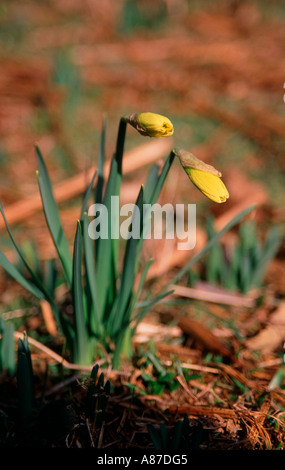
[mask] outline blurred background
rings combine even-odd
[[[260,1],[123,0],[119,1],[105,0],[2,0],[0,8],[0,198],[5,209],[38,193],[34,142],[39,144],[54,183],[64,181],[96,164],[103,118],[107,118],[108,124],[106,142],[107,154],[110,159],[114,148],[120,116],[134,112],[151,111],[168,116],[175,126],[174,143],[220,169],[231,196],[226,204],[217,205],[208,200],[191,185],[176,161],[164,189],[165,202],[198,203],[197,218],[203,221],[206,215],[220,216],[221,225],[238,210],[256,202],[259,206],[254,216],[261,227],[284,222],[285,167],[284,152],[285,135],[284,112],[285,77],[284,73],[285,17],[284,2],[276,0],[271,2]],[[13,229],[18,242],[30,236],[37,241],[42,257],[49,257],[53,249],[41,212],[36,212],[29,218],[19,206]],[[63,222],[73,237],[75,214],[79,207],[76,197],[61,204]],[[128,127],[126,149],[142,144],[142,136]],[[126,178],[136,183],[133,201],[146,173],[138,171]],[[6,233],[2,223],[1,242],[6,249]]]

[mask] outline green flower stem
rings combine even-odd
[[[112,238],[111,227],[119,223],[119,213],[115,214],[111,206],[112,196],[119,196],[122,177],[122,161],[123,157],[125,140],[127,123],[124,118],[120,118],[116,147],[114,155],[112,159],[107,185],[103,200],[103,203],[107,209],[108,215],[108,235],[107,239],[98,239],[96,248],[97,258],[96,274],[97,280],[98,304],[99,316],[103,319],[105,314],[108,315],[108,307],[112,305],[115,294],[117,275],[117,267],[119,251],[119,239]]]

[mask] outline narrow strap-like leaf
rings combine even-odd
[[[72,260],[67,239],[63,230],[59,215],[58,208],[52,192],[52,188],[48,173],[40,151],[38,147],[36,147],[36,153],[38,161],[39,169],[37,173],[39,186],[45,215],[47,223],[49,229],[56,249],[62,264],[67,283],[71,286],[72,272]]]
[[[156,296],[152,297],[151,299],[147,301],[141,302],[136,306],[139,310],[139,312],[135,315],[134,319],[135,321],[134,330],[135,330],[137,326],[148,312],[151,311],[152,307],[157,304],[165,298],[172,294],[174,291],[173,289],[169,290],[164,289],[161,293]]]
[[[32,277],[34,282],[37,287],[42,293],[44,297],[48,300],[50,299],[50,295],[48,291],[45,287],[40,279],[33,269],[31,268],[24,255],[22,251],[16,242],[13,236],[9,226],[2,207],[0,204],[0,210],[2,214],[8,233],[13,244],[18,254],[24,265]]]
[[[19,338],[18,345],[18,366],[17,377],[18,387],[19,401],[20,413],[21,425],[23,429],[28,428],[31,424],[32,420],[34,403],[35,397],[34,391],[33,374],[30,352],[26,340],[23,341]]]
[[[169,438],[168,433],[166,427],[164,423],[161,423],[160,427],[160,431],[162,443],[162,448],[166,450],[167,449],[169,448],[169,441],[168,443]]]
[[[104,200],[104,206],[107,212],[107,218],[102,222],[107,224],[107,238],[98,238],[96,241],[96,279],[98,294],[98,306],[99,316],[103,317],[111,286],[116,282],[114,275],[114,269],[112,269],[112,264],[114,260],[112,251],[113,249],[113,244],[111,230],[112,219],[113,217],[111,203],[111,196],[116,194],[116,187],[118,172],[118,166],[116,160],[113,158],[111,165],[110,173]]]
[[[125,315],[128,310],[127,308],[129,303],[133,288],[135,276],[136,257],[137,249],[137,245],[139,240],[134,237],[130,237],[127,242],[123,264],[122,272],[119,291],[118,296],[118,308],[115,315],[113,326],[113,333],[119,330],[122,323]],[[136,204],[137,210],[133,212],[131,223],[133,227],[141,226],[142,222],[143,194],[143,186],[139,193],[138,198]]]
[[[153,259],[150,259],[146,264],[143,269],[137,290],[135,294],[131,296],[129,304],[125,314],[125,318],[124,321],[128,323],[133,319],[135,317],[131,318],[131,317],[136,308],[136,304],[140,293],[143,287],[146,277],[148,271],[150,267],[153,262]]]
[[[153,189],[153,191],[150,199],[150,203],[153,204],[156,202],[159,196],[169,171],[175,158],[175,155],[173,151],[172,151],[166,161],[160,174],[156,185]]]
[[[90,327],[94,334],[100,336],[102,333],[103,329],[100,318],[98,312],[97,297],[98,297],[96,281],[95,261],[93,240],[89,236],[88,232],[88,228],[89,218],[86,212],[83,216],[83,234],[84,256],[85,268],[86,286],[87,296],[90,300],[91,305],[89,314],[90,322]]]
[[[16,367],[15,349],[14,336],[14,327],[13,323],[4,320],[0,316],[0,333],[2,333],[2,337],[0,340],[0,368],[8,370],[11,374],[14,374]]]
[[[252,277],[251,283],[251,287],[260,285],[261,280],[265,270],[268,263],[276,254],[281,242],[281,235],[278,227],[273,227],[268,234],[263,252],[259,260],[254,273]]]
[[[152,441],[154,446],[156,450],[160,450],[163,449],[162,441],[159,433],[157,429],[155,429],[153,425],[148,423],[147,425],[147,429]]]
[[[157,163],[155,163],[150,170],[145,184],[144,191],[144,203],[148,203],[152,200],[152,196],[154,192],[154,188],[156,188],[159,178],[159,167]]]
[[[10,276],[14,278],[15,280],[36,297],[40,299],[45,299],[45,296],[43,292],[37,287],[32,283],[26,279],[14,265],[8,259],[2,251],[0,249],[0,263]]]
[[[256,207],[255,203],[247,208],[242,211],[236,216],[222,229],[217,233],[214,236],[204,247],[199,253],[192,258],[174,277],[168,284],[175,284],[183,275],[187,273],[192,266],[198,261],[199,261],[204,254],[219,240],[221,236],[237,224],[249,213]]]
[[[86,355],[88,339],[86,330],[85,317],[83,298],[82,277],[82,273],[81,269],[82,265],[82,237],[80,221],[78,221],[74,244],[73,265],[73,277],[72,288],[74,312],[75,339],[76,343],[75,348],[77,362],[84,364],[86,360]]]
[[[81,209],[80,220],[81,221],[83,220],[83,216],[86,211],[87,206],[90,195],[93,187],[94,181],[97,175],[97,169],[94,173],[94,174],[89,185],[88,186],[84,196],[82,207]]]
[[[170,449],[173,451],[178,450],[182,436],[183,430],[183,422],[180,420],[178,420],[175,424],[174,430],[173,433],[173,437],[170,444]]]
[[[112,204],[112,197],[116,196],[119,197],[122,177],[122,163],[126,130],[126,123],[121,119],[119,127],[117,141],[116,150],[112,159],[107,185],[103,200],[103,203],[107,211],[108,235],[106,239],[100,238],[96,241],[96,269],[97,291],[101,293],[98,297],[98,302],[99,316],[103,317],[105,311],[107,306],[113,303],[113,299],[111,293],[115,293],[115,289],[117,277],[117,268],[119,244],[119,237],[112,236],[112,224],[118,227],[119,221],[119,211]]]
[[[134,309],[136,304],[138,300],[139,295],[144,285],[147,274],[150,267],[153,262],[153,259],[150,259],[146,264],[143,269],[140,279],[136,294],[134,296],[131,303],[131,311]]]
[[[99,365],[97,364],[96,363],[93,367],[90,375],[94,382],[96,382],[97,378],[98,371],[99,369]]]
[[[98,178],[95,193],[95,203],[101,203],[102,201],[103,196],[104,178],[104,174],[105,152],[105,139],[106,135],[107,121],[106,117],[104,117],[102,129],[101,134],[99,151],[98,166]]]
[[[141,228],[141,235],[140,240],[137,245],[136,262],[137,264],[144,241],[144,236],[145,232],[148,232],[148,227],[150,223],[151,219],[151,205],[155,204],[160,194],[162,188],[167,176],[175,157],[175,153],[171,152],[166,161],[160,174],[158,175],[158,170],[157,165],[153,167],[149,175],[146,185],[146,191],[144,191],[144,199],[143,203],[150,205],[149,211],[145,210],[143,222]]]
[[[74,243],[73,262],[72,291],[73,302],[74,310],[74,325],[77,356],[79,363],[85,356],[87,339],[86,335],[84,303],[84,299],[82,281],[82,233],[80,221],[78,221]]]

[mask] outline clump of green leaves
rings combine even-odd
[[[148,393],[155,395],[162,395],[165,390],[172,391],[176,390],[180,384],[176,379],[177,371],[172,369],[173,370],[167,370],[160,362],[154,353],[149,350],[146,354],[146,360],[144,365],[147,369],[150,364],[152,369],[152,373],[147,372],[143,371],[141,374],[144,384]]]
[[[181,367],[179,360],[177,364],[170,367],[165,367],[159,360],[155,352],[151,350],[147,351],[140,351],[139,353],[141,356],[137,365],[141,371],[140,377],[143,383],[143,388],[135,384],[126,384],[127,386],[139,395],[151,394],[152,395],[161,395],[166,391],[170,392],[177,390],[179,387],[179,382],[177,379],[177,375],[182,374],[187,381],[199,378],[201,375],[194,374],[188,370]]]
[[[176,390],[179,386],[179,383],[175,379],[177,373],[173,372],[158,373],[153,376],[147,373],[143,372],[141,375],[149,394],[153,395],[162,395],[165,390],[172,391]]]
[[[135,289],[135,282],[140,266],[140,257],[146,230],[150,228],[151,208],[156,202],[175,157],[175,152],[171,151],[160,172],[157,163],[150,169],[145,186],[140,188],[128,231],[139,228],[139,236],[130,236],[122,248],[119,237],[113,237],[113,225],[119,224],[120,208],[112,203],[113,197],[119,198],[122,180],[122,166],[127,122],[127,118],[121,118],[119,125],[116,146],[111,162],[108,178],[104,176],[106,125],[102,130],[98,161],[98,168],[85,192],[71,252],[68,239],[63,229],[57,204],[53,195],[52,184],[40,149],[36,145],[36,153],[38,165],[37,178],[46,222],[58,256],[57,263],[61,268],[63,278],[73,307],[73,317],[68,316],[57,301],[55,295],[55,287],[57,280],[54,261],[47,264],[47,275],[36,265],[31,264],[27,257],[14,238],[0,204],[0,210],[4,219],[11,241],[21,263],[21,267],[14,266],[0,249],[0,263],[7,273],[38,299],[49,302],[60,331],[64,336],[67,349],[72,361],[81,365],[92,364],[97,353],[105,350],[112,358],[113,367],[118,368],[122,354],[130,359],[132,352],[132,339],[138,324],[144,316],[154,305],[172,292],[171,284],[175,284],[216,242],[220,236],[241,220],[254,206],[247,208],[210,240],[208,244],[183,267],[169,284],[156,296],[149,295],[139,302],[151,260],[141,269],[138,287]],[[107,216],[103,221],[104,227],[103,236],[93,240],[89,233],[90,220],[87,211],[87,205],[92,194],[96,204],[104,206]],[[145,206],[150,210],[144,211]]]
[[[277,252],[281,242],[281,235],[278,227],[272,227],[266,235],[264,243],[261,241],[257,231],[256,223],[252,220],[248,220],[240,225],[239,234],[239,238],[233,247],[225,249],[220,242],[215,243],[209,251],[204,261],[205,271],[205,277],[207,281],[212,284],[219,284],[227,289],[241,292],[245,294],[251,289],[262,285],[268,264],[273,259]],[[206,226],[209,241],[215,236],[215,232],[212,219],[208,219]]]
[[[11,263],[0,250],[0,263],[8,273],[37,298],[48,300],[60,329],[65,337],[69,353],[73,361],[79,364],[89,364],[93,362],[97,346],[101,346],[112,355],[114,367],[118,367],[122,350],[128,357],[131,353],[131,340],[139,322],[155,302],[170,292],[167,292],[147,300],[141,308],[136,311],[137,301],[143,286],[151,260],[144,267],[137,290],[134,289],[135,278],[138,272],[140,254],[144,240],[143,233],[151,213],[143,220],[143,204],[153,205],[157,200],[175,155],[171,152],[161,172],[156,164],[151,168],[145,187],[141,186],[136,203],[139,210],[133,212],[131,226],[140,226],[140,234],[139,238],[129,237],[124,248],[124,254],[120,254],[120,240],[111,236],[112,224],[119,221],[119,209],[112,207],[112,196],[119,196],[122,178],[122,163],[127,123],[122,119],[119,126],[116,149],[112,159],[108,178],[105,182],[103,169],[105,160],[105,125],[102,130],[98,167],[85,193],[82,205],[80,218],[77,222],[72,254],[61,222],[58,207],[53,194],[51,181],[40,149],[36,147],[38,166],[37,176],[46,222],[58,256],[65,282],[72,300],[74,314],[72,319],[68,318],[55,301],[54,290],[54,282],[49,282],[28,262],[27,258],[15,240],[10,229],[1,205],[0,209],[13,245],[25,269],[26,274]],[[107,210],[106,230],[107,236],[94,240],[89,236],[88,229],[90,221],[87,212],[87,205],[92,193],[96,203],[103,204]],[[96,179],[96,185],[93,191],[94,180]]]

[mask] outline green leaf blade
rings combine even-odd
[[[88,338],[86,328],[86,314],[84,310],[84,306],[82,280],[82,234],[80,221],[78,221],[74,244],[73,268],[72,291],[74,311],[74,319],[75,341],[76,343],[74,347],[77,362],[81,364],[85,364],[87,359],[87,352]]]
[[[41,153],[38,147],[36,147],[36,153],[39,167],[39,171],[37,173],[39,187],[45,216],[50,233],[62,264],[66,280],[70,287],[71,284],[72,274],[72,260],[67,239],[63,230],[59,215],[58,208],[52,192],[52,188],[48,173]]]
[[[0,251],[0,264],[11,277],[13,278],[27,290],[36,297],[40,299],[45,299],[45,296],[41,290],[31,282],[26,279],[20,272],[8,259],[2,251],[1,249]]]

